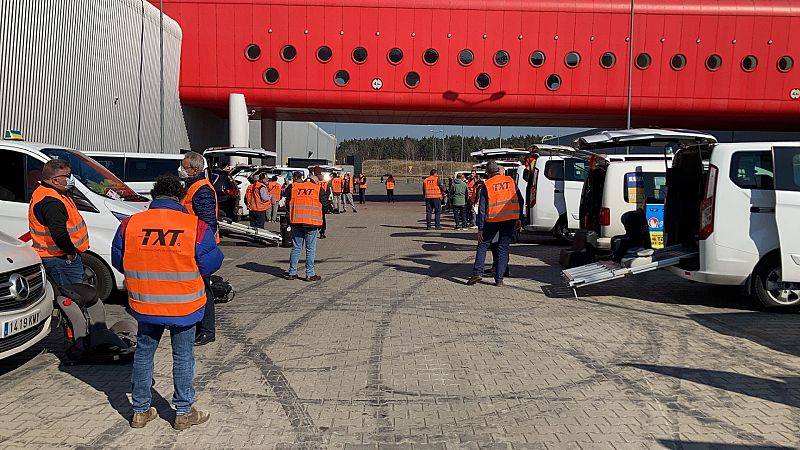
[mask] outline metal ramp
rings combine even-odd
[[[263,229],[260,229],[233,222],[227,218],[220,218],[218,222],[220,233],[222,234],[245,238],[255,242],[269,245],[270,244],[278,243],[282,240],[280,235]]]
[[[699,252],[678,245],[655,251],[650,257],[636,257],[631,259],[625,258],[622,263],[611,261],[601,261],[569,269],[563,270],[562,275],[575,293],[575,288],[587,286],[642,273],[675,265],[686,259],[697,257]]]

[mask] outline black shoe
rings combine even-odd
[[[432,227],[428,226],[427,225],[426,230],[431,230],[431,228]]]
[[[288,280],[295,280],[299,277],[295,274],[292,275],[288,274],[284,277]]]
[[[440,226],[435,227],[436,230],[440,230],[444,229]]]
[[[194,342],[195,347],[196,346],[202,346],[210,343],[215,341],[215,336],[207,333],[200,333],[196,338]]]
[[[321,281],[322,278],[318,275],[314,275],[306,278],[306,281],[310,282]]]
[[[503,285],[503,280],[496,280],[494,285],[497,287],[502,287]]]
[[[320,234],[319,238],[322,239],[326,239],[326,235],[324,234]]]
[[[481,281],[481,276],[479,275],[474,275],[470,277],[466,282],[467,285],[473,285]]]
[[[357,209],[356,211],[354,208],[353,213],[357,213]]]

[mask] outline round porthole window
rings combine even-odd
[[[322,46],[320,47],[319,47],[316,54],[317,58],[320,62],[325,63],[329,62],[332,57],[332,51],[330,47],[326,46]]]
[[[562,81],[561,80],[560,76],[556,74],[552,74],[547,78],[546,82],[546,86],[548,90],[554,91],[558,90],[561,86]]]
[[[284,61],[289,62],[293,61],[297,57],[297,52],[296,48],[292,45],[286,45],[282,47],[280,53],[281,57]]]
[[[495,65],[499,67],[503,67],[507,65],[510,60],[510,56],[508,52],[504,50],[499,50],[501,51],[496,52],[494,56],[494,61]]]
[[[576,52],[569,52],[565,57],[564,62],[565,60],[565,65],[569,68],[575,68],[579,65],[580,61],[580,55]]]
[[[716,54],[712,54],[707,58],[706,63],[706,68],[710,71],[715,71],[720,68],[722,64],[722,60],[721,56]]]
[[[464,49],[459,52],[458,59],[460,65],[465,66],[469,66],[474,60],[474,55],[472,51],[468,49]]]
[[[600,64],[602,68],[608,69],[612,68],[616,62],[616,57],[614,53],[610,52],[605,52],[600,58]]]
[[[413,89],[419,86],[420,82],[420,75],[416,72],[411,71],[407,73],[404,79],[404,83],[409,89]]]
[[[274,68],[267,68],[263,74],[263,78],[266,84],[274,84],[278,81],[279,77],[279,72]]]
[[[757,58],[753,55],[748,55],[742,59],[741,64],[741,68],[746,72],[751,72],[755,70],[758,64]]]
[[[364,63],[366,61],[368,54],[367,55],[367,50],[363,47],[357,47],[353,50],[352,54],[352,58],[355,63],[360,64]]]
[[[647,69],[651,64],[652,60],[651,56],[647,53],[641,53],[636,57],[635,64],[636,68],[643,70]]]
[[[335,73],[334,77],[334,81],[336,85],[342,87],[346,86],[349,82],[350,78],[350,76],[348,72],[344,70],[340,70]]]
[[[388,51],[387,57],[388,61],[392,64],[399,64],[402,60],[404,55],[402,50],[399,48],[393,48]]]
[[[540,67],[544,64],[545,60],[545,55],[542,51],[538,50],[535,51],[531,53],[529,60],[531,65],[536,68]]]
[[[485,73],[480,73],[475,79],[475,86],[479,89],[483,90],[489,87],[490,83],[491,83],[491,79],[489,75]]]
[[[788,55],[780,58],[777,63],[777,67],[780,72],[785,73],[790,71],[793,67],[793,59]]]
[[[259,58],[261,54],[261,50],[259,46],[255,44],[251,44],[246,47],[245,51],[245,55],[247,59],[251,61],[255,61]]]
[[[686,67],[687,60],[684,54],[675,54],[670,61],[670,67],[674,70],[679,71]]]
[[[439,52],[432,48],[428,48],[424,53],[423,58],[424,63],[428,65],[432,65],[436,63],[438,61],[439,57]]]

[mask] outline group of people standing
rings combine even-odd
[[[267,173],[262,173],[257,176],[253,176],[249,177],[249,184],[245,191],[245,199],[249,212],[250,226],[257,228],[264,228],[265,222],[273,222],[277,221],[279,204],[282,196],[282,186],[278,181],[278,177],[274,176],[267,182]]]

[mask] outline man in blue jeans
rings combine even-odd
[[[176,176],[166,175],[157,178],[151,193],[153,199],[148,210],[136,214],[122,221],[112,244],[112,265],[125,275],[129,302],[128,312],[138,321],[137,344],[131,377],[132,387],[133,417],[130,424],[134,428],[141,428],[157,417],[156,409],[151,407],[154,357],[164,330],[169,328],[172,348],[174,393],[173,402],[176,409],[174,429],[181,430],[209,421],[210,414],[193,406],[195,393],[193,382],[195,367],[194,353],[195,325],[203,318],[206,301],[205,278],[220,268],[224,257],[215,242],[214,234],[205,222],[187,212],[179,203],[186,190]]]
[[[305,281],[320,281],[321,277],[316,274],[314,264],[316,253],[317,234],[324,222],[323,211],[330,207],[328,191],[322,189],[318,182],[322,176],[320,169],[308,179],[302,180],[302,172],[294,172],[293,177],[294,181],[286,193],[286,203],[289,216],[289,222],[292,228],[292,239],[293,245],[290,256],[290,264],[285,278],[296,281],[299,261],[303,246],[306,250],[306,262],[305,266],[306,276]]]

